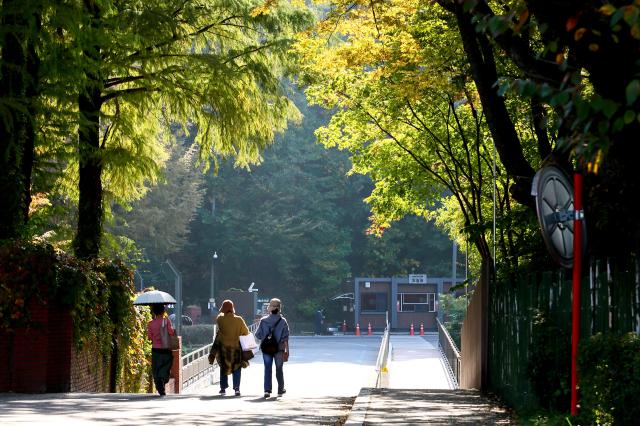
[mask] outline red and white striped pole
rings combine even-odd
[[[582,255],[582,222],[583,218],[582,201],[582,175],[579,173],[574,173],[574,208],[575,214],[573,228],[574,233],[573,248],[573,293],[572,316],[572,338],[571,361],[571,416],[577,415],[578,410],[577,406],[578,402],[577,385],[578,387],[577,364],[577,359],[580,330],[580,310]]]

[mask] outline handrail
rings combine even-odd
[[[182,385],[183,389],[193,384],[214,371],[217,367],[217,363],[209,364],[208,358],[213,342],[212,342],[181,357],[182,375]],[[260,322],[255,322],[248,326],[250,333],[256,333],[259,323]],[[214,323],[214,330],[212,338],[213,339],[216,333],[216,326]]]
[[[181,357],[182,377],[182,388],[184,389],[193,384],[214,371],[217,366],[216,363],[209,364],[208,360],[208,356],[211,350],[214,341]],[[214,331],[212,337],[212,341],[216,333],[216,326],[214,323]]]
[[[217,366],[215,363],[211,364],[208,363],[208,357],[213,343],[211,343],[182,357],[183,381],[182,387],[184,389],[196,382],[208,374],[213,372]]]
[[[376,362],[376,383],[375,387],[378,388],[382,387],[382,382],[383,374],[387,374],[387,363],[389,352],[389,332],[390,328],[388,318],[388,310],[385,318],[386,324],[380,348],[378,354]]]
[[[461,360],[460,352],[446,329],[437,317],[436,319],[438,328],[439,340],[439,345],[450,370],[449,373],[455,382],[455,386],[458,387],[460,382]]]

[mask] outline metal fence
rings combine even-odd
[[[450,335],[440,320],[436,318],[439,338],[439,347],[444,356],[447,361],[451,376],[455,381],[455,387],[459,388],[460,378],[461,359],[460,352],[454,342]]]
[[[209,364],[208,358],[213,342],[212,342],[181,357],[182,373],[182,386],[183,390],[192,385],[213,372],[217,367],[217,363]],[[248,326],[251,333],[256,333],[259,323],[256,322]],[[214,330],[212,338],[216,333],[216,327],[214,324]]]
[[[534,323],[537,315],[544,312],[549,321],[558,327],[558,334],[549,338],[547,345],[565,344],[571,333],[571,312],[572,290],[570,271],[559,270],[522,276],[511,282],[499,282],[490,286],[489,303],[489,387],[516,407],[535,407],[537,403],[528,375],[529,362],[534,343],[540,341]],[[592,261],[583,278],[581,294],[581,340],[597,333],[640,331],[640,271],[637,259],[622,266],[610,260]]]
[[[389,341],[390,327],[388,317],[388,310],[386,313],[386,325],[377,358],[376,363],[376,382],[375,387],[380,388],[385,386],[388,372],[387,368],[387,364],[389,352]]]

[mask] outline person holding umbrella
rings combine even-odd
[[[173,361],[173,356],[171,348],[169,346],[169,335],[174,336],[175,331],[170,320],[166,315],[165,309],[165,305],[161,303],[154,303],[150,305],[153,318],[148,324],[147,329],[149,339],[152,341],[152,370],[154,382],[157,390],[160,395],[165,395],[165,385],[169,380],[171,373],[171,368]]]

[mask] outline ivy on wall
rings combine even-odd
[[[88,342],[97,342],[100,356],[106,361],[115,362],[116,366],[114,379],[118,389],[127,392],[138,392],[142,386],[142,379],[148,369],[150,348],[145,339],[145,329],[149,314],[147,310],[134,307],[132,303],[135,294],[132,271],[121,262],[99,259],[89,262],[80,260],[43,243],[13,241],[0,245],[0,332],[12,333],[19,329],[43,327],[33,319],[32,311],[35,306],[53,304],[69,310],[73,326],[73,340],[77,350],[82,350]]]

